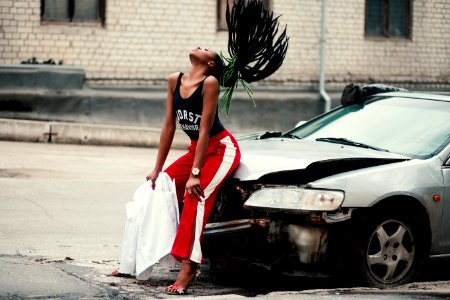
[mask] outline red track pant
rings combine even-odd
[[[200,244],[204,228],[207,222],[219,189],[224,180],[235,170],[239,163],[240,159],[240,153],[238,145],[234,138],[228,131],[224,131],[210,138],[204,164],[201,170],[200,177],[200,184],[204,192],[204,199],[199,199],[192,195],[192,200],[185,191],[185,187],[191,173],[194,160],[197,141],[192,141],[187,153],[181,157],[168,167],[165,171],[175,182],[179,201],[184,198],[184,203],[177,233],[171,253],[178,260],[188,259],[198,263],[202,263],[202,252]]]

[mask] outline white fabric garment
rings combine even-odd
[[[133,197],[134,201],[126,204],[127,219],[125,228],[119,272],[125,274],[135,275],[138,280],[145,280],[150,277],[153,265],[157,263],[165,267],[175,267],[178,263],[170,254],[177,230],[179,222],[179,215],[178,204],[176,194],[175,184],[166,173],[160,173],[156,182],[155,191],[151,187],[151,182],[146,182],[137,189]]]

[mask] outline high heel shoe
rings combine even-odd
[[[173,295],[184,295],[188,294],[188,288],[192,287],[192,292],[195,293],[195,288],[196,282],[201,272],[200,269],[199,264],[196,268],[195,273],[189,284],[184,288],[180,287],[176,284],[175,283],[167,287],[164,291],[166,294]]]
[[[187,293],[187,286],[186,288],[182,288],[175,284],[175,283],[173,284],[168,286],[164,291],[166,294],[171,295],[186,295]]]
[[[193,293],[195,293],[195,288],[197,280],[199,277],[201,273],[200,269],[200,265],[199,264],[196,268],[194,278],[193,278],[191,283],[192,287]]]

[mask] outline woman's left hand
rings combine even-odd
[[[186,191],[191,199],[194,196],[199,200],[204,197],[204,192],[200,185],[200,179],[197,177],[190,176],[190,177],[186,184]]]

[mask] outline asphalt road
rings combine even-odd
[[[129,299],[164,298],[170,297],[162,293],[163,288],[174,280],[177,271],[155,268],[151,281],[139,282],[132,278],[119,278],[107,276],[117,264],[120,256],[125,217],[125,203],[131,200],[134,190],[145,180],[145,176],[152,167],[157,149],[132,148],[8,142],[0,142],[0,298],[44,298],[83,299],[102,298]],[[319,298],[348,299],[440,299],[450,296],[450,272],[445,272],[450,268],[437,265],[428,272],[428,279],[434,281],[416,283],[391,291],[368,289],[335,287],[332,282],[324,280],[307,280],[300,282],[275,281],[263,272],[251,270],[233,270],[220,280],[213,280],[206,263],[192,296],[205,296],[209,298],[226,299],[257,296],[272,299],[315,299]],[[176,149],[169,154],[168,162],[172,161],[183,152]]]

